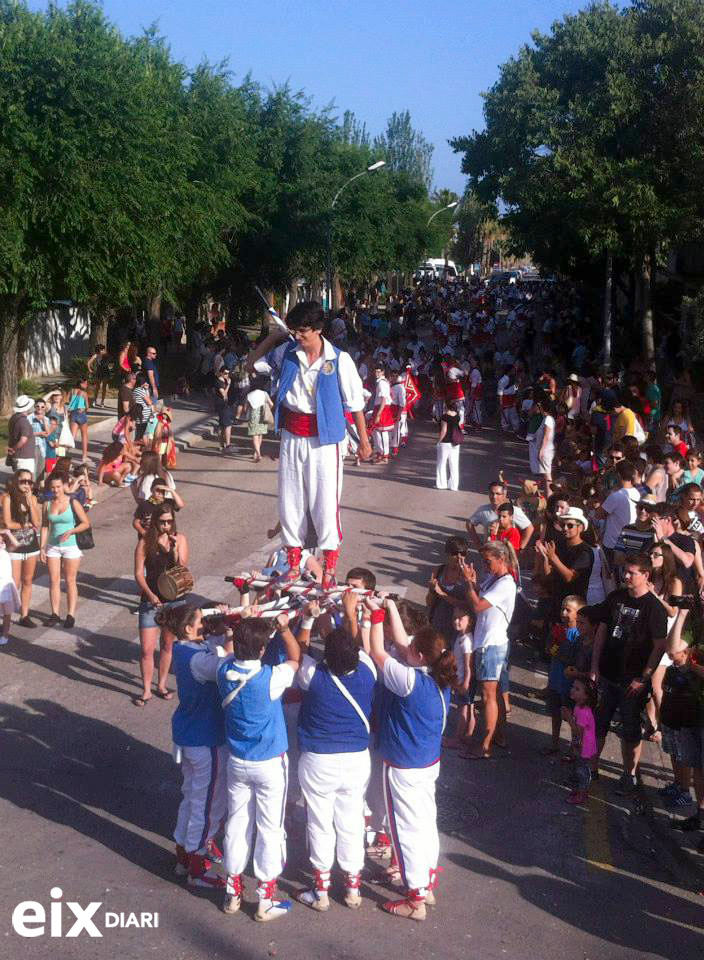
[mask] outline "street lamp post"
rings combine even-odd
[[[454,201],[441,208],[433,214],[431,216],[428,220],[426,226],[429,226],[433,219],[446,210],[454,208],[459,205],[459,201]]]
[[[358,173],[347,180],[340,188],[335,195],[329,209],[327,230],[326,282],[329,301],[328,305],[330,310],[334,309],[333,282],[332,255],[333,238],[332,231],[334,209],[341,194],[352,182],[368,174],[385,166],[386,161],[380,160],[368,166],[365,170]]]

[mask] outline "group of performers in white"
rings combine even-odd
[[[173,660],[180,702],[173,716],[173,739],[183,775],[183,794],[175,831],[177,870],[190,884],[222,889],[224,913],[237,913],[243,900],[243,874],[250,860],[257,883],[256,921],[268,921],[286,914],[293,904],[276,893],[286,858],[285,818],[288,780],[289,725],[294,724],[300,752],[296,771],[306,809],[308,850],[313,874],[312,885],[298,894],[299,902],[323,912],[330,906],[331,871],[337,859],[344,903],[353,910],[362,904],[361,875],[366,853],[392,858],[386,876],[404,894],[382,906],[389,914],[421,921],[434,901],[439,852],[435,797],[442,738],[456,676],[454,659],[440,634],[428,626],[418,626],[404,606],[374,592],[374,576],[364,567],[351,571],[345,587],[337,587],[335,577],[341,539],[340,504],[344,451],[350,442],[362,461],[371,458],[362,381],[352,358],[322,337],[323,313],[318,303],[298,304],[286,318],[287,332],[278,329],[249,356],[252,366],[265,361],[274,381],[276,422],[280,430],[279,511],[288,572],[271,581],[263,598],[242,583],[244,608],[204,623],[202,610],[186,603],[163,612],[177,639]],[[391,386],[380,363],[375,371],[376,389],[369,427],[379,459],[387,458],[403,444],[407,429],[408,395],[416,386],[400,374]],[[300,577],[309,515],[323,559],[322,584]],[[321,661],[309,656],[311,633],[325,643]],[[299,706],[285,714],[282,701],[295,686]],[[375,837],[365,852],[367,828]],[[222,853],[217,840],[224,821]]]

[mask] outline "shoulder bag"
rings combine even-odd
[[[78,532],[75,535],[76,543],[79,549],[83,551],[93,549],[95,545],[92,528],[90,525],[87,530]],[[80,523],[75,511],[73,500],[71,500],[71,509],[73,514],[75,526]]]

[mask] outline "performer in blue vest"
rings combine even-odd
[[[341,538],[340,501],[342,482],[342,452],[340,446],[346,435],[348,417],[354,422],[360,439],[359,457],[369,460],[371,453],[363,412],[365,403],[362,383],[352,358],[323,338],[324,312],[318,302],[306,301],[296,305],[285,318],[294,340],[278,327],[248,357],[250,371],[261,358],[265,359],[276,385],[275,418],[276,428],[281,430],[279,469],[279,512],[283,542],[287,549],[291,579],[300,576],[301,551],[305,542],[308,512],[315,527],[319,547],[324,553],[324,586],[333,585]]]
[[[253,866],[258,883],[257,892],[259,900],[255,920],[268,921],[286,914],[291,908],[290,901],[275,898],[276,883],[286,860],[286,837],[284,827],[288,767],[286,726],[281,701],[284,690],[291,686],[299,666],[300,648],[289,628],[287,614],[281,614],[275,622],[286,650],[286,660],[274,666],[262,664],[261,660],[272,628],[271,620],[247,618],[235,624],[233,631],[234,654],[223,661],[218,670],[217,681],[225,717],[225,731],[228,750],[227,771],[228,812],[224,843],[224,862],[227,876],[224,913],[236,913],[240,908],[242,892],[241,875],[249,861],[254,837]]]
[[[371,625],[370,646],[372,659],[381,673],[381,680],[388,694],[380,720],[379,747],[383,760],[383,778],[387,815],[393,846],[406,892],[405,899],[384,903],[383,909],[396,916],[418,920],[426,919],[426,903],[433,904],[439,854],[435,784],[438,777],[442,738],[450,702],[450,690],[457,682],[455,661],[441,634],[429,626],[419,629],[408,647],[396,649],[406,662],[400,662],[385,651],[383,629],[386,612],[374,599],[366,598],[365,603],[370,612]]]
[[[173,667],[176,678],[179,702],[172,718],[172,735],[176,758],[180,760],[183,775],[182,800],[179,808],[174,835],[177,856],[176,873],[182,876],[187,873],[189,885],[201,887],[224,887],[224,878],[216,863],[223,858],[213,840],[224,819],[227,806],[225,728],[218,690],[215,681],[220,660],[212,645],[207,645],[203,639],[201,610],[193,606],[181,605],[158,614],[177,640],[173,650]]]
[[[369,736],[376,672],[373,662],[344,628],[338,627],[326,636],[324,660],[319,663],[305,653],[296,683],[305,691],[298,722],[299,759],[298,774],[307,809],[307,829],[309,856],[315,875],[314,887],[299,894],[298,899],[315,910],[326,911],[329,907],[330,876],[336,853],[339,866],[345,874],[345,904],[354,909],[361,906],[360,881],[364,858],[364,799],[370,773]],[[298,642],[307,646],[313,619],[305,619]]]

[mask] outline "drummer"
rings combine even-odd
[[[154,656],[158,641],[160,650],[156,694],[160,699],[171,700],[174,693],[167,688],[167,680],[172,658],[173,635],[167,627],[159,628],[154,615],[162,606],[174,606],[188,602],[187,591],[178,599],[169,602],[159,589],[159,578],[169,571],[178,579],[192,586],[192,580],[187,570],[173,571],[175,567],[187,567],[189,559],[189,546],[185,535],[177,531],[173,504],[168,500],[155,509],[145,536],[138,541],[134,557],[134,576],[141,593],[139,612],[139,631],[141,652],[140,665],[143,687],[142,694],[131,699],[135,706],[144,707],[152,697],[152,681],[154,670]]]

